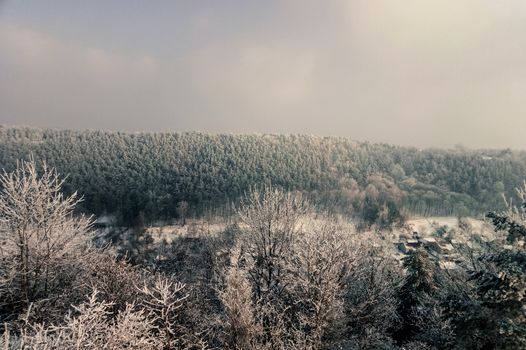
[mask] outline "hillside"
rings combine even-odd
[[[18,159],[27,159],[32,154],[36,160],[45,160],[67,178],[63,188],[68,194],[76,190],[85,197],[81,210],[95,214],[112,213],[127,223],[138,218],[150,220],[178,217],[177,204],[184,201],[189,203],[188,215],[199,216],[212,211],[220,215],[231,215],[231,206],[252,187],[272,186],[303,193],[320,208],[353,216],[378,218],[384,209],[394,214],[403,209],[413,214],[441,216],[479,214],[491,209],[502,209],[501,192],[509,197],[514,195],[514,189],[526,179],[526,153],[507,150],[448,150],[420,149],[355,141],[345,138],[298,135],[214,135],[198,133],[143,133],[135,134],[92,131],[48,130],[28,128],[1,127],[0,132],[0,167],[10,171],[14,169]]]

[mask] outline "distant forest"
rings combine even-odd
[[[140,217],[149,221],[173,218],[182,215],[177,209],[187,205],[189,215],[200,216],[205,214],[228,215],[233,212],[232,206],[250,189],[268,186],[300,192],[321,209],[364,219],[370,224],[378,223],[379,218],[389,216],[391,221],[396,221],[401,212],[423,215],[478,215],[490,210],[504,209],[502,195],[513,198],[515,189],[526,179],[526,152],[506,150],[467,150],[460,147],[450,150],[423,149],[353,141],[347,138],[298,135],[213,135],[194,132],[188,133],[132,133],[88,131],[46,130],[31,128],[0,127],[0,167],[8,171],[14,170],[18,159],[28,159],[31,155],[38,160],[45,160],[61,174],[68,176],[63,187],[67,195],[77,190],[84,198],[80,209],[97,215],[112,214],[123,222],[130,222]]]

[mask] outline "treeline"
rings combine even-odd
[[[0,178],[4,190],[0,195],[0,349],[59,350],[63,349],[210,350],[214,349],[293,350],[449,350],[524,349],[526,345],[526,215],[519,209],[503,214],[490,213],[496,232],[494,241],[485,242],[466,226],[463,237],[471,237],[467,245],[458,245],[458,269],[444,270],[425,248],[419,248],[406,255],[400,264],[390,246],[375,233],[354,231],[351,226],[327,216],[322,218],[301,195],[270,189],[252,192],[244,198],[238,214],[242,224],[230,226],[216,235],[174,236],[170,242],[149,236],[147,231],[129,230],[131,241],[110,243],[90,230],[87,218],[71,215],[78,200],[77,196],[65,197],[60,192],[60,178],[49,168],[39,176],[34,163],[22,163],[16,172]],[[526,186],[518,191],[519,198],[526,199]]]
[[[98,215],[106,213],[115,214],[124,222],[130,222],[141,216],[149,220],[164,219],[177,217],[177,203],[188,202],[190,215],[199,216],[212,210],[221,215],[229,215],[233,212],[230,204],[235,203],[249,190],[270,185],[290,191],[302,192],[313,203],[330,212],[339,212],[364,218],[371,223],[382,221],[381,214],[394,208],[424,215],[454,215],[479,214],[490,209],[502,209],[501,192],[508,197],[514,196],[514,189],[524,180],[526,172],[526,153],[507,150],[498,151],[444,150],[419,150],[415,148],[356,142],[346,138],[293,135],[213,135],[198,133],[142,133],[138,134],[89,131],[48,130],[2,127],[0,131],[0,167],[10,170],[15,168],[17,159],[28,159],[31,154],[38,159],[45,159],[63,175],[68,175],[63,188],[67,194],[77,190],[84,198],[81,209]],[[390,193],[381,193],[388,188]]]

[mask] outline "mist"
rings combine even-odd
[[[323,2],[312,1],[222,2],[159,2],[153,3],[92,1],[88,3],[57,1],[51,6],[32,1],[4,1],[0,8],[0,123],[51,128],[91,129],[137,131],[201,131],[213,133],[293,133],[344,136],[354,139],[424,147],[452,147],[458,143],[473,148],[506,148],[525,149],[526,106],[526,4],[522,1],[456,0],[390,1],[355,0]]]

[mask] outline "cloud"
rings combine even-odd
[[[523,44],[526,27],[526,7],[524,2],[514,1],[499,2],[480,0],[445,1],[441,0],[410,0],[402,2],[386,0],[356,0],[346,2],[345,11],[347,23],[347,42],[354,50],[360,71],[356,72],[364,90],[356,92],[363,107],[367,100],[378,101],[378,106],[367,105],[363,110],[364,114],[379,115],[387,130],[398,131],[390,135],[379,132],[382,138],[389,138],[399,143],[413,143],[418,144],[445,145],[463,142],[476,147],[492,147],[508,145],[524,149],[526,145],[510,127],[526,128],[523,112],[526,107],[524,89],[518,87],[526,85],[526,48]],[[406,132],[396,125],[412,130]]]
[[[259,108],[266,109],[273,105],[304,102],[307,97],[312,93],[316,63],[316,55],[310,52],[299,52],[290,50],[285,47],[252,44],[240,45],[231,48],[213,47],[198,53],[192,57],[190,65],[195,73],[194,79],[201,93],[205,94],[210,98],[218,97],[235,99],[241,104],[255,105]]]
[[[4,96],[4,107],[23,115],[39,115],[42,123],[64,120],[66,125],[71,124],[64,118],[77,118],[79,127],[89,127],[94,120],[100,123],[116,128],[127,120],[138,129],[145,128],[147,117],[153,123],[162,123],[156,129],[163,129],[163,124],[171,122],[190,129],[195,127],[185,117],[180,117],[183,111],[203,117],[202,110],[195,111],[195,106],[209,105],[204,110],[219,116],[226,111],[221,106],[231,102],[243,113],[248,113],[252,109],[267,111],[276,106],[301,102],[311,91],[315,57],[312,53],[291,51],[283,47],[239,43],[229,48],[213,46],[171,58],[160,59],[148,54],[132,55],[119,52],[110,52],[97,47],[74,42],[66,42],[45,34],[12,25],[1,25],[0,50],[7,53],[1,63],[5,70],[10,72],[9,83],[10,87]],[[206,125],[201,129],[208,130]]]
[[[293,0],[271,4],[261,12],[237,13],[235,7],[194,10],[187,32],[179,26],[175,38],[193,38],[184,45],[174,45],[173,50],[135,47],[122,51],[115,46],[67,40],[12,22],[0,24],[0,69],[4,72],[0,86],[0,122],[58,127],[140,130],[199,130],[213,132],[278,132],[349,136],[356,139],[420,146],[450,146],[460,143],[473,147],[503,147],[526,148],[526,142],[521,130],[526,130],[526,65],[526,41],[526,2],[515,0],[498,2],[487,0],[364,0],[321,2]],[[165,22],[159,38],[172,36]]]
[[[155,57],[146,54],[132,55],[110,52],[97,47],[74,42],[65,42],[48,35],[16,26],[2,24],[0,30],[0,51],[6,53],[0,61],[0,65],[5,72],[2,97],[2,118],[9,118],[21,116],[20,120],[7,120],[11,122],[31,124],[36,117],[40,124],[63,122],[65,126],[72,125],[71,120],[78,120],[82,128],[90,125],[89,121],[103,121],[110,113],[117,112],[122,106],[123,112],[127,109],[126,105],[134,104],[134,99],[140,96],[146,87],[156,81],[159,74],[159,62]]]
[[[156,59],[150,55],[127,55],[109,52],[94,46],[65,42],[48,35],[38,32],[7,24],[0,24],[0,42],[3,52],[7,55],[5,63],[22,69],[37,70],[60,71],[69,70],[84,74],[85,79],[96,78],[103,74],[110,79],[128,77],[131,72],[133,78],[144,78],[155,74],[158,67]]]

